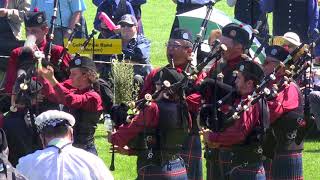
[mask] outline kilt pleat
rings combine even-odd
[[[186,140],[183,146],[183,149],[180,155],[183,159],[185,163],[188,177],[189,180],[201,180],[203,179],[202,170],[202,153],[200,136],[198,135],[189,135]]]
[[[138,180],[187,180],[187,172],[182,159],[175,159],[177,160],[170,161],[162,165],[163,166],[153,164],[147,165],[139,169],[138,174]]]

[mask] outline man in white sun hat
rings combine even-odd
[[[299,46],[301,44],[299,36],[295,33],[293,32],[288,32],[284,34],[283,37],[283,38],[289,42],[290,43],[296,46]]]
[[[301,45],[300,37],[295,33],[293,32],[288,32],[281,36],[275,36],[271,44],[274,45],[282,46],[288,50],[290,54],[297,46]]]
[[[72,146],[73,136],[73,127],[76,120],[71,114],[62,111],[54,110],[49,110],[42,113],[35,118],[35,124],[39,132],[41,141],[44,149],[35,152],[19,159],[19,164],[17,165],[17,169],[30,180],[37,179],[55,180],[70,179],[104,179],[113,180],[112,175],[100,158],[93,154],[78,148]]]

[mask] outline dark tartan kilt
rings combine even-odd
[[[206,161],[207,175],[207,180],[219,180],[221,179],[220,174],[219,157],[219,149],[207,148],[205,154]]]
[[[285,152],[277,153],[272,161],[269,161],[264,163],[265,167],[271,167],[270,170],[270,175],[273,176],[268,179],[269,180],[303,180],[303,175],[302,156],[302,152],[300,151],[296,151],[292,152]]]
[[[184,160],[187,171],[188,179],[191,180],[201,180],[203,179],[202,174],[202,153],[200,136],[198,135],[189,135],[186,140],[183,146],[183,149],[180,155],[183,159]]]
[[[184,165],[184,161],[182,159],[178,158],[178,159],[171,161],[168,162],[161,166],[153,164],[147,165],[143,167],[141,167],[138,171],[138,180],[187,180],[187,174],[186,169]]]
[[[264,169],[263,165],[263,162],[251,163],[246,165],[242,164],[236,164],[232,163],[232,154],[230,150],[220,149],[219,156],[219,161],[221,170],[221,174],[224,178],[226,180],[265,180],[266,178]]]

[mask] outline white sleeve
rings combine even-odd
[[[29,178],[30,178],[29,170],[33,168],[29,168],[32,166],[29,165],[27,160],[23,157],[21,158],[20,158],[16,167],[16,170],[26,177]]]
[[[238,0],[227,0],[227,4],[231,7],[235,6],[235,5],[237,1]]]
[[[98,157],[97,156],[96,162],[97,172],[96,170],[97,174],[96,175],[99,180],[114,180],[114,178],[111,172],[105,165],[103,161]]]

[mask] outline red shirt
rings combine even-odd
[[[209,141],[225,146],[229,147],[236,144],[241,144],[251,132],[253,129],[259,125],[260,113],[259,103],[254,104],[256,105],[251,106],[248,110],[241,114],[239,119],[235,120],[234,124],[231,126],[225,129],[225,131],[221,132],[214,132],[210,133],[209,137]]]
[[[285,113],[293,110],[299,107],[299,91],[294,83],[291,82],[288,87],[279,92],[277,97],[267,102],[268,104],[270,115],[270,122],[272,123],[274,122],[281,116]]]
[[[225,62],[228,64],[225,66],[231,69],[234,69],[236,66],[241,60],[241,56],[238,56],[233,59],[231,59]],[[208,73],[208,76],[211,76],[212,74],[216,69],[215,65],[214,63]],[[222,62],[217,62],[220,63]],[[223,73],[224,75],[224,72],[222,72]],[[221,70],[223,71],[223,69]]]
[[[129,141],[136,137],[140,132],[143,132],[144,128],[155,128],[158,126],[159,120],[159,111],[158,106],[156,103],[152,102],[150,106],[146,106],[138,115],[134,117],[130,124],[120,126],[116,133],[113,134],[111,138],[111,143],[117,145],[121,147],[123,147],[126,145],[128,145]]]
[[[23,47],[19,47],[19,48],[14,49],[11,53],[8,63],[8,68],[6,74],[5,90],[7,93],[11,93],[15,82],[17,77],[17,69],[19,64],[18,59],[18,58],[22,51]],[[63,50],[63,47],[57,45],[53,45],[51,55],[52,53],[51,62],[56,65],[61,54]],[[62,71],[66,71],[67,73],[67,69],[69,66],[69,62],[71,61],[71,57],[70,54],[67,53],[64,57],[62,62],[61,65]],[[47,42],[45,39],[38,47],[40,51],[44,51],[45,48],[47,44]]]
[[[41,79],[43,86],[42,93],[47,97],[49,101],[56,103],[61,104],[69,108],[75,109],[79,109],[90,112],[95,112],[102,111],[103,109],[102,100],[100,95],[90,87],[80,90],[72,87],[71,84],[71,80],[69,79],[61,83],[58,83],[56,86],[52,87],[52,86],[48,81],[41,78]]]

